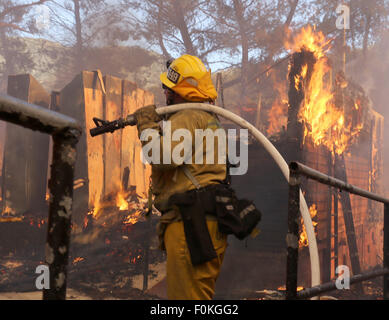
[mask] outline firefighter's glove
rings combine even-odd
[[[158,122],[162,120],[161,116],[158,115],[156,111],[156,106],[154,105],[148,105],[137,110],[134,114],[137,124],[139,138],[143,130],[148,129],[154,129],[160,132],[160,128]]]

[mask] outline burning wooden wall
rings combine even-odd
[[[333,176],[364,189],[382,194],[380,187],[380,173],[382,176],[382,117],[374,111],[362,88],[346,78],[342,72],[335,74],[326,55],[329,43],[321,33],[317,33],[310,28],[304,28],[287,46],[293,53],[290,60],[288,77],[289,89],[288,125],[286,138],[294,147],[288,159],[299,161],[323,173]],[[306,181],[303,186],[310,211],[316,227],[323,283],[335,277],[335,270],[338,265],[344,264],[349,266],[354,275],[364,270],[382,263],[382,231],[378,227],[382,220],[382,209],[363,198],[334,191],[330,188],[312,181]],[[308,246],[305,232],[303,232],[300,246]],[[302,279],[310,280],[306,269],[302,267]],[[309,263],[307,256],[303,265]]]
[[[333,133],[328,142],[320,143],[314,143],[314,136],[305,135],[302,150],[302,162],[311,167],[326,174],[333,176],[364,189],[382,194],[380,187],[380,173],[372,177],[373,172],[382,172],[381,152],[382,140],[382,117],[373,110],[369,100],[360,87],[338,74],[335,84],[334,105],[343,108],[343,113],[331,115],[340,118],[333,120],[341,129]],[[373,204],[369,200],[346,193],[339,193],[326,186],[309,180],[305,185],[306,195],[310,208],[311,213],[317,226],[318,244],[322,269],[322,281],[328,281],[336,277],[336,267],[340,265],[348,265],[354,274],[378,265],[382,262],[382,231],[377,223],[381,222],[382,230],[382,210],[375,204],[373,210]],[[327,122],[324,114],[320,121]],[[333,145],[333,150],[327,147]]]
[[[95,126],[93,117],[109,120],[114,120],[134,112],[145,105],[152,104],[154,100],[153,94],[140,88],[136,84],[108,75],[103,78],[100,72],[85,71],[77,75],[61,92],[52,92],[51,97],[32,75],[9,76],[8,94],[32,103],[57,111],[75,118],[82,124],[84,131],[77,147],[78,154],[74,185],[74,209],[73,222],[80,227],[83,223],[86,215],[92,210],[96,215],[102,201],[108,200],[117,204],[118,210],[127,209],[128,203],[125,198],[129,193],[131,186],[139,196],[145,199],[148,188],[151,169],[141,162],[141,145],[137,135],[136,127],[128,127],[111,134],[106,134],[92,138],[88,130]],[[51,195],[46,193],[51,161],[51,142],[49,136],[6,123],[4,142],[2,173],[2,222],[29,220],[33,216],[38,219],[32,224],[43,225],[47,216],[47,201]]]
[[[103,77],[99,71],[91,72],[85,71],[80,74],[60,92],[59,104],[59,111],[77,119],[83,124],[85,131],[78,145],[78,159],[76,164],[75,181],[79,181],[79,186],[75,189],[74,200],[75,223],[82,223],[88,210],[94,210],[96,214],[101,204],[108,197],[114,197],[123,190],[123,175],[129,171],[129,184],[136,187],[136,193],[146,195],[151,169],[143,164],[140,157],[141,151],[141,146],[135,127],[128,127],[110,134],[91,137],[88,131],[94,126],[93,117],[111,121],[125,116],[146,105],[153,103],[154,99],[153,94],[137,87],[134,83],[108,75]]]
[[[49,136],[41,133],[32,131],[7,122],[5,131],[2,173],[2,214],[10,213],[19,216],[28,213],[34,215],[42,214],[47,209],[45,201],[47,178],[47,169],[49,149]],[[8,81],[8,93],[9,95],[40,106],[45,108],[49,108],[50,102],[50,96],[33,76],[26,74],[24,75],[9,76]]]
[[[264,149],[254,141],[249,146],[249,167],[246,175],[232,177],[232,186],[240,197],[252,199],[264,215],[259,225],[260,233],[255,239],[249,238],[242,242],[230,236],[229,247],[218,283],[218,293],[224,298],[236,297],[234,293],[254,291],[254,290],[276,288],[284,284],[286,273],[285,237],[287,232],[288,185],[280,170]],[[303,191],[314,222],[319,252],[322,282],[334,279],[336,266],[344,264],[352,268],[340,194],[332,188],[310,180],[303,183]],[[345,155],[345,163],[348,182],[362,188],[381,194],[382,164],[382,116],[371,112],[371,126],[367,126],[362,130],[359,142],[351,147]],[[361,270],[370,269],[382,263],[382,206],[351,194],[350,199]],[[301,149],[301,162],[326,174],[335,176],[335,164],[331,153],[325,146],[314,146],[311,140],[306,140]],[[304,231],[300,237],[299,286],[311,286],[310,262],[307,237]],[[290,140],[285,134],[272,142],[287,162],[296,160],[296,150]],[[375,149],[375,161],[373,166],[370,156]],[[373,179],[371,172],[376,172]],[[371,130],[377,134],[370,135]],[[238,265],[236,261],[243,261]],[[336,222],[338,233],[335,226]]]
[[[152,104],[154,100],[153,94],[137,87],[134,83],[108,75],[103,77],[100,72],[91,72],[85,71],[77,75],[61,92],[52,92],[51,97],[34,78],[28,75],[10,77],[8,94],[47,107],[75,118],[80,122],[84,130],[77,148],[78,154],[74,184],[74,204],[71,247],[70,254],[69,284],[74,287],[88,281],[100,289],[102,282],[108,287],[107,295],[119,286],[124,293],[133,290],[132,278],[143,271],[152,278],[154,274],[145,269],[148,264],[160,261],[164,258],[154,244],[156,234],[150,230],[155,227],[155,214],[147,221],[142,213],[146,212],[147,203],[146,194],[148,189],[151,168],[141,162],[141,145],[137,135],[137,127],[127,127],[121,130],[92,138],[89,133],[89,129],[95,126],[93,116],[110,121],[134,112],[145,105]],[[5,143],[2,190],[5,194],[6,205],[13,209],[0,213],[0,275],[0,290],[31,291],[35,290],[35,267],[44,261],[44,242],[47,231],[47,209],[37,212],[37,204],[45,202],[47,179],[50,163],[49,136],[43,136],[32,131],[7,124],[7,135]],[[8,266],[17,265],[16,269]]]
[[[296,35],[294,40],[285,46],[292,51],[288,71],[288,79],[285,86],[274,84],[280,94],[275,99],[269,114],[268,133],[274,134],[270,138],[287,162],[299,161],[325,174],[336,177],[363,189],[382,194],[382,155],[383,117],[374,111],[370,101],[362,88],[348,79],[341,73],[335,73],[326,55],[328,48],[328,42],[323,35],[310,28],[306,28]],[[340,265],[348,265],[351,273],[355,274],[382,264],[382,246],[383,210],[382,205],[344,192],[340,193],[329,187],[310,180],[303,179],[302,187],[312,218],[317,238],[321,268],[321,281],[326,282],[336,277],[335,268]],[[249,239],[243,245],[232,239],[232,246],[240,249],[234,255],[241,255],[244,245],[248,244],[250,259],[258,264],[257,272],[252,272],[250,268],[242,266],[229,273],[235,275],[227,277],[233,287],[239,286],[248,277],[251,283],[245,282],[248,287],[266,284],[265,288],[270,288],[285,281],[285,239],[287,223],[287,183],[268,155],[255,144],[249,146],[249,169],[247,175],[240,177],[233,177],[233,186],[241,196],[254,199],[257,205],[263,212],[263,218],[259,226],[261,232],[256,240]],[[299,285],[310,286],[311,282],[310,265],[307,236],[301,222],[299,273]],[[227,267],[231,271],[229,255],[228,251],[226,255]],[[288,92],[287,110],[284,102]],[[268,266],[265,261],[271,261]]]

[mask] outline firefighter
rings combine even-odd
[[[195,164],[194,158],[191,163],[168,163],[152,164],[152,191],[155,197],[154,202],[155,207],[162,213],[157,229],[159,238],[160,248],[166,251],[167,257],[167,291],[168,299],[202,300],[212,299],[215,291],[215,283],[220,271],[227,244],[227,235],[219,232],[216,219],[212,212],[202,212],[203,205],[194,202],[181,206],[174,203],[175,196],[185,195],[197,190],[224,183],[226,179],[226,164],[218,164],[216,151],[214,164]],[[174,60],[169,61],[167,65],[168,69],[160,77],[166,98],[167,105],[192,102],[214,103],[217,94],[211,79],[211,71],[207,69],[199,58],[186,54]],[[163,120],[170,121],[172,134],[177,129],[187,129],[192,134],[194,147],[194,130],[199,129],[208,129],[215,130],[221,128],[219,121],[215,115],[199,110],[187,109],[169,115]],[[155,105],[140,108],[135,114],[139,138],[144,129],[154,129],[160,132],[161,155],[166,151],[163,142],[164,137],[159,122],[163,119],[155,112]],[[168,151],[174,150],[179,141],[171,141],[171,145]],[[214,147],[217,151],[217,140]]]

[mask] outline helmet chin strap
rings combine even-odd
[[[176,104],[175,101],[175,95],[174,91],[170,90],[172,89],[167,89],[168,94],[166,96],[166,105],[171,105]]]
[[[166,104],[167,106],[172,105],[176,104],[174,103],[174,99],[170,97],[169,96],[166,100]]]

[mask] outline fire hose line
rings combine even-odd
[[[155,110],[160,115],[172,113],[187,109],[194,109],[212,112],[233,122],[243,128],[246,128],[262,145],[279,167],[287,181],[289,182],[289,168],[285,160],[271,142],[255,127],[244,119],[225,109],[217,106],[201,103],[185,103],[164,107],[160,107]],[[320,285],[320,272],[319,257],[315,233],[307,204],[301,190],[300,191],[300,209],[307,235],[309,248],[311,267],[311,282],[312,286]]]

